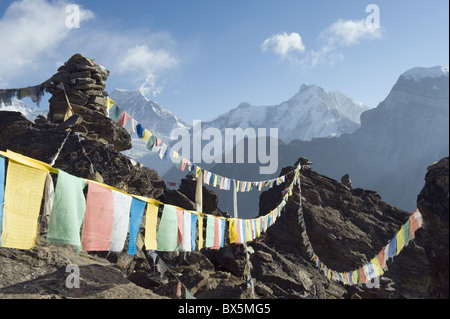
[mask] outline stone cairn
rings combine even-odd
[[[127,150],[131,148],[131,138],[127,131],[121,126],[107,117],[107,106],[106,98],[108,94],[105,90],[106,84],[105,82],[109,75],[109,70],[97,63],[92,59],[88,58],[78,52],[70,58],[65,64],[58,68],[58,72],[51,77],[45,84],[48,92],[53,95],[49,100],[49,111],[47,117],[47,121],[57,124],[59,128],[64,129],[70,128],[74,132],[97,139],[102,139],[111,144],[119,151]]]
[[[108,93],[104,91],[106,86],[105,82],[109,74],[109,70],[96,63],[91,59],[87,58],[78,52],[70,58],[65,64],[58,69],[58,73],[54,74],[50,79],[51,83],[48,85],[48,89],[52,96],[49,107],[48,120],[54,123],[59,123],[63,122],[69,107],[64,92],[65,92],[72,108],[73,113],[82,115],[87,113],[91,114],[90,110],[95,112],[99,112],[103,115],[107,115],[106,102],[105,98]],[[61,84],[65,87],[63,91]]]

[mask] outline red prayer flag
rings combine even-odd
[[[88,181],[88,191],[86,201],[86,207],[82,238],[82,247],[83,251],[108,251],[111,243],[111,236],[113,224],[114,208],[113,202],[114,198],[112,190],[94,183]]]

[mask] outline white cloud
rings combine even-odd
[[[260,45],[263,51],[271,50],[272,51],[283,58],[286,58],[289,52],[295,51],[300,52],[304,52],[305,48],[302,39],[299,33],[293,32],[289,35],[285,32],[281,34],[274,35],[266,40]]]
[[[381,29],[379,28],[367,27],[365,19],[359,20],[347,20],[339,19],[323,31],[321,33],[319,37],[325,39],[329,45],[350,46],[354,45],[359,44],[360,40],[370,40],[377,39],[381,38]]]
[[[343,47],[350,47],[358,44],[364,40],[375,40],[381,38],[381,28],[370,27],[366,25],[366,20],[347,20],[339,19],[321,32],[318,37],[321,46],[317,49],[306,50],[301,37],[298,33],[293,32],[289,35],[286,33],[275,35],[265,40],[261,45],[263,51],[270,50],[284,58],[289,57],[289,61],[296,64],[315,66],[322,63],[329,63],[331,66],[345,57],[339,49]],[[301,57],[300,55],[292,54],[296,51],[302,53]]]
[[[140,88],[141,92],[145,95],[151,94],[155,96],[161,92],[162,86],[158,86],[157,83],[158,75],[162,72],[175,67],[178,65],[178,59],[164,49],[151,50],[147,45],[137,45],[127,50],[118,63],[118,71],[122,74],[132,75],[135,79],[135,81],[141,83]]]
[[[320,63],[327,63],[331,65],[344,58],[343,54],[338,50],[342,47],[350,47],[358,44],[363,40],[375,40],[381,38],[381,28],[368,27],[365,20],[348,20],[338,19],[338,20],[325,29],[318,35],[323,44],[318,50],[311,50],[308,55],[308,62],[313,67]]]
[[[66,26],[66,21],[71,12],[66,12],[67,5],[72,4],[67,0],[19,0],[11,3],[0,20],[0,87],[14,87],[39,84],[55,73],[57,68],[70,58],[74,53],[81,53],[88,57],[92,57],[111,71],[108,82],[118,88],[139,89],[146,95],[160,93],[164,86],[167,73],[178,65],[179,61],[172,52],[176,44],[169,32],[152,32],[146,29],[126,29],[110,24],[108,25],[91,11],[79,6],[80,12],[80,28],[71,29]]]
[[[66,26],[66,6],[70,3],[63,1],[59,1],[51,3],[45,0],[22,0],[11,3],[0,21],[0,41],[1,45],[0,56],[0,72],[3,76],[3,82],[6,83],[5,77],[15,73],[22,73],[25,69],[35,68],[39,61],[46,57],[51,56],[53,51],[56,50],[63,40],[67,38],[72,30]],[[93,18],[94,13],[79,6],[79,21],[83,22]]]

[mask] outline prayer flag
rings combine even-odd
[[[115,106],[115,102],[108,97],[106,97],[108,111],[114,104]]]
[[[359,270],[359,277],[360,283],[366,283],[367,281],[367,280],[363,267],[360,267]]]
[[[144,133],[144,129],[141,124],[137,124],[136,127],[136,133],[138,136],[138,137],[142,139]]]
[[[397,245],[396,250],[396,254],[394,255],[398,255],[403,248],[404,246],[404,230],[403,225],[402,227],[398,232],[396,235],[396,243]]]
[[[183,219],[184,211],[181,209],[176,208],[177,218],[178,239],[178,244],[180,245],[182,241],[183,235]]]
[[[389,243],[388,256],[389,257],[393,259],[393,258],[396,254],[397,250],[396,246],[397,242],[396,236],[395,234],[393,238]]]
[[[153,149],[155,144],[156,138],[156,136],[152,135],[148,140],[147,145],[146,143],[146,147],[149,151],[153,151]]]
[[[244,220],[239,220],[240,222],[240,226],[241,238],[242,242],[240,243],[246,243],[247,241],[247,232],[246,221]]]
[[[210,248],[214,246],[215,226],[215,219],[217,218],[211,215],[207,215],[206,237],[206,239],[205,248]]]
[[[181,165],[180,166],[180,170],[183,171],[185,170],[188,160],[184,157],[182,157]]]
[[[162,160],[165,155],[166,152],[168,147],[167,144],[163,143],[160,150],[159,155],[160,159]]]
[[[105,251],[109,250],[111,242],[111,235],[113,223],[114,211],[113,201],[114,199],[111,189],[99,185],[93,182],[88,181],[88,189],[86,201],[86,208],[84,220],[82,239],[82,251]]]
[[[73,176],[63,171],[59,170],[55,190],[54,203],[49,222],[47,240],[51,242],[75,245],[80,251],[81,247],[80,230],[83,222],[86,206],[86,202],[83,190],[87,184],[83,179]]]
[[[196,235],[197,221],[198,217],[197,214],[191,213],[191,249],[194,250],[196,249]]]
[[[118,119],[117,122],[117,123],[123,127],[125,127],[128,122],[131,118],[131,117],[128,113],[127,114],[124,110]]]
[[[0,247],[1,245],[2,223],[3,219],[3,210],[4,198],[5,178],[5,164],[6,162],[4,157],[0,156]]]
[[[111,244],[109,250],[115,252],[121,252],[124,248],[125,243],[129,228],[130,212],[131,207],[132,197],[127,194],[114,190],[112,190],[113,196],[113,202],[114,210],[113,223],[111,235]]]
[[[229,231],[230,243],[234,243],[238,241],[237,221],[237,220],[238,219],[231,218],[233,219],[229,219]]]
[[[222,221],[218,218],[214,218],[214,242],[212,247],[210,248],[213,249],[219,249],[220,247],[220,234],[221,232],[220,221]]]
[[[159,251],[175,251],[178,246],[178,239],[177,212],[175,207],[170,205],[164,205],[162,216],[159,224],[156,237]]]
[[[144,211],[147,203],[138,199],[134,197],[132,199],[130,211],[130,220],[129,239],[128,254],[132,255],[137,253],[136,247],[136,243],[137,237],[142,221]]]
[[[47,172],[26,166],[9,159],[4,192],[4,201],[2,225],[1,243],[3,247],[22,249],[30,249],[34,246],[38,230],[38,218],[40,211]]]
[[[411,238],[410,235],[410,219],[408,219],[408,221],[404,224],[402,228],[403,228],[404,240],[404,246],[407,246]]]
[[[141,138],[144,142],[148,140],[152,135],[153,134],[146,129],[144,129],[142,138]]]
[[[110,108],[109,113],[109,117],[115,122],[117,122],[121,115],[122,115],[123,111],[117,104],[115,104]]]
[[[158,214],[159,204],[149,203],[148,202],[146,211],[145,228],[145,234],[144,241],[146,250],[156,250],[158,246],[157,243],[157,226]]]
[[[192,250],[192,245],[191,247],[192,242],[192,238],[191,234],[192,230],[191,225],[192,218],[191,217],[192,214],[184,210],[183,215],[183,225],[182,223],[183,231],[183,236],[181,242],[180,250],[183,251],[188,251],[188,252]]]
[[[54,189],[53,180],[50,173],[48,171],[45,183],[44,196],[44,200],[43,217],[46,218],[47,223],[48,223],[54,201]],[[1,222],[0,224],[0,235],[1,233]],[[0,199],[0,205],[2,205],[2,201]],[[0,221],[2,220],[0,217]]]
[[[198,217],[198,223],[199,235],[198,250],[201,250],[203,247],[204,242],[203,235],[203,216],[201,213]]]
[[[136,132],[136,128],[138,123],[134,118],[131,118],[131,123],[129,131],[130,135],[131,134]]]

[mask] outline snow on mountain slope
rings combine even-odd
[[[48,112],[48,108],[34,108],[30,106],[22,101],[21,100],[13,99],[11,105],[6,105],[2,102],[0,102],[0,111],[10,111],[19,112],[23,114],[28,120],[33,121],[35,120],[38,115],[42,115],[46,116]]]
[[[428,77],[431,78],[438,78],[442,76],[444,76],[448,77],[449,73],[449,68],[450,67],[441,65],[442,66],[429,67],[431,68],[419,67],[413,68],[403,73],[401,76],[402,77],[406,79],[410,79],[415,81],[418,82]]]
[[[358,128],[360,123],[359,118],[362,112],[366,111],[368,107],[349,98],[340,92],[326,92],[321,86],[303,84],[296,95],[290,99],[278,105],[268,106],[253,106],[248,103],[242,103],[236,108],[222,115],[211,121],[204,123],[204,127],[231,128],[240,127],[244,129],[248,127],[259,128],[279,128],[279,139],[287,143],[295,139],[307,141],[320,137],[334,137],[353,132]]]
[[[161,106],[157,103],[143,96],[140,91],[133,91],[120,89],[116,89],[110,94],[110,98],[120,107],[123,109],[146,128],[152,132],[169,141],[170,133],[174,128],[180,127],[185,128],[189,128],[189,126],[187,125],[174,114]]]

